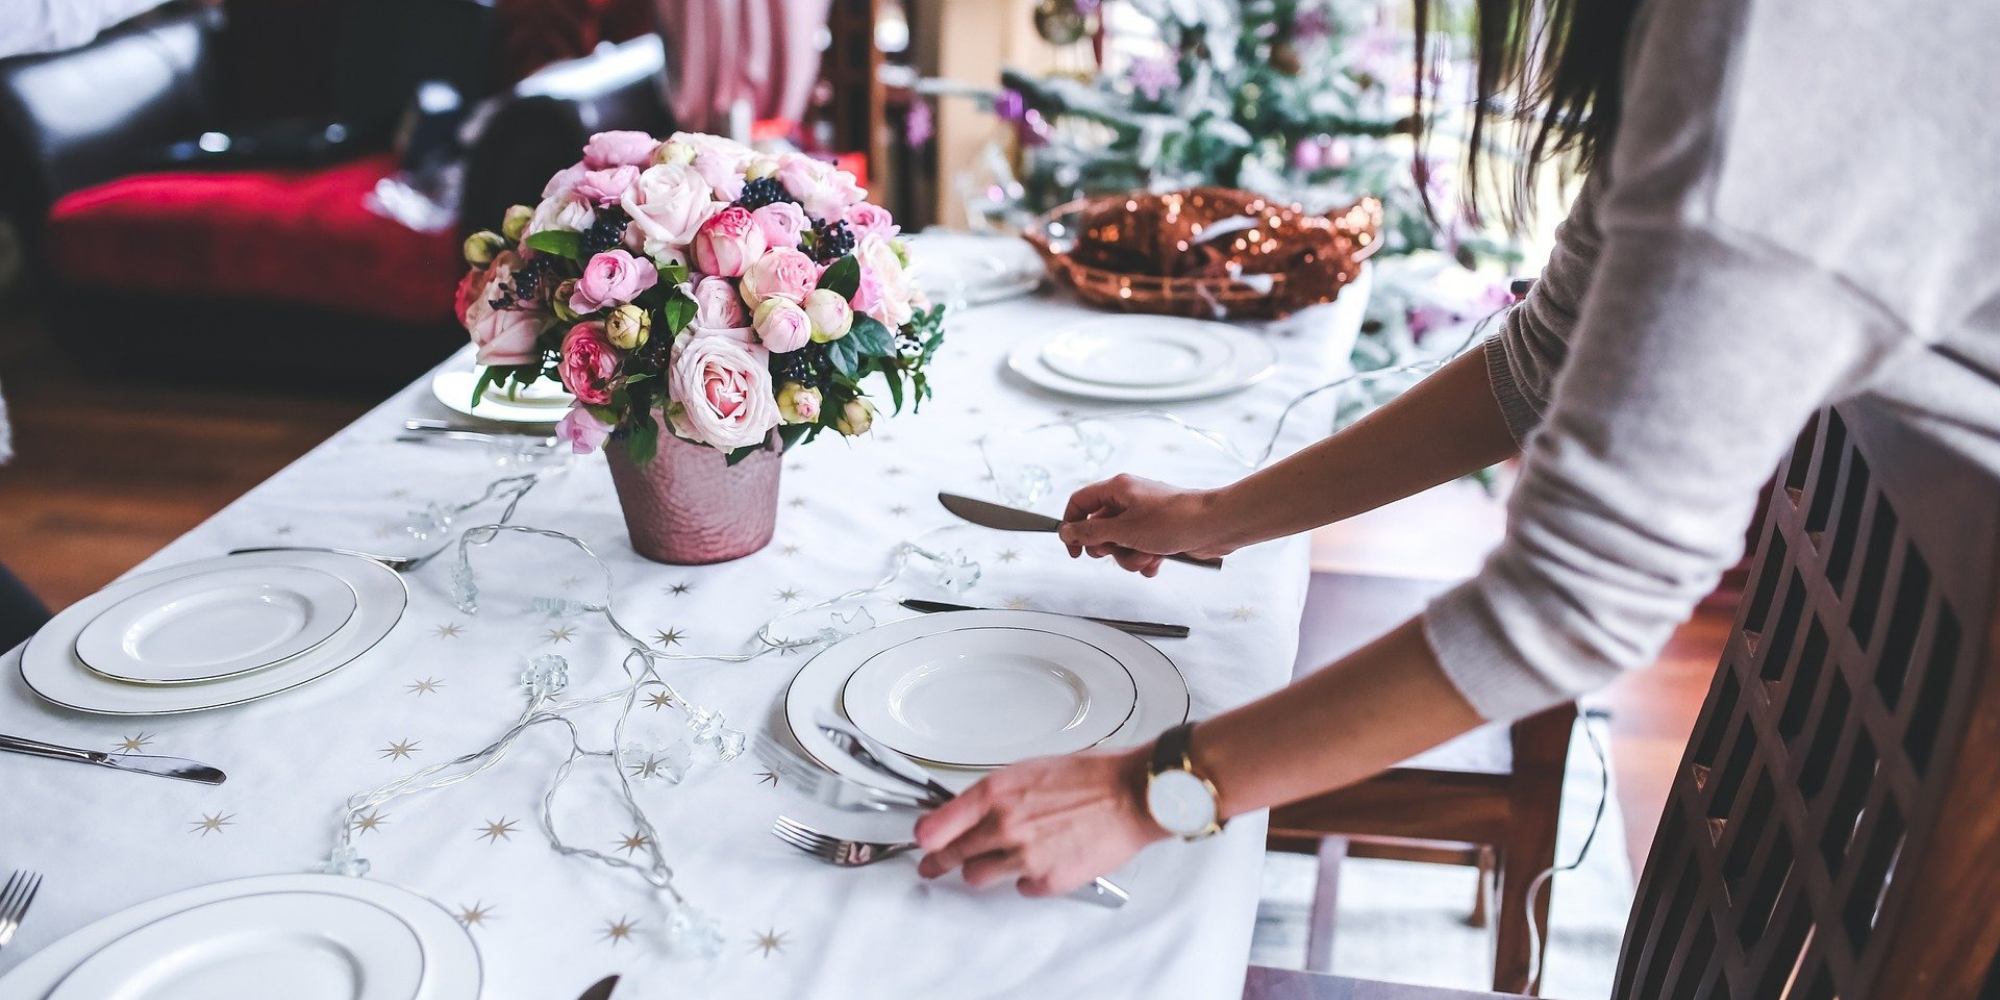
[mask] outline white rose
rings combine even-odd
[[[721,206],[714,201],[711,187],[689,166],[678,164],[658,164],[646,169],[620,201],[635,226],[643,235],[643,246],[649,256],[660,257],[655,251],[685,246],[699,229]]]

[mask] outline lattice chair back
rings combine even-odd
[[[1744,601],[1670,795],[1627,928],[1614,996],[1634,1000],[1858,1000],[1974,998],[1991,988],[2000,931],[2000,669],[1996,669],[1995,557],[2000,555],[2000,484],[1978,465],[1865,403],[1824,410],[1808,426],[1773,484]]]

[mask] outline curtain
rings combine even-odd
[[[819,39],[827,23],[831,0],[657,0],[670,58],[673,89],[669,99],[681,129],[726,133],[731,107],[740,101],[747,102],[755,119],[801,120],[820,70]]]

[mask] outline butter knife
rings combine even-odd
[[[946,509],[968,522],[999,530],[1037,532],[1057,532],[1064,522],[1053,517],[954,494],[941,492],[938,496],[941,503]],[[1168,560],[1215,569],[1222,569],[1222,558],[1203,558],[1181,553],[1165,555]]]
[[[222,784],[227,777],[221,770],[202,763],[177,757],[131,754],[116,755],[100,751],[70,748],[14,736],[0,735],[0,750],[51,759],[86,763],[115,769],[193,781],[208,784]]]
[[[620,975],[614,974],[605,977],[587,989],[579,996],[578,1000],[609,1000],[620,979]]]
[[[1168,638],[1188,638],[1191,629],[1184,625],[1124,620],[1089,616],[1073,615],[1075,617],[1101,624],[1135,635]],[[926,614],[959,611],[991,610],[942,602],[913,599],[906,599],[899,602],[903,607]]]

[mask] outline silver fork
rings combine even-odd
[[[773,834],[790,845],[826,863],[843,868],[863,867],[917,849],[919,845],[914,842],[877,842],[848,840],[824,833],[781,814],[773,825]],[[1100,878],[1070,893],[1071,898],[1094,903],[1109,908],[1122,907],[1129,899],[1129,894],[1107,879]]]
[[[39,874],[25,870],[16,870],[0,891],[0,949],[5,947],[24,918],[38,891],[42,878]]]
[[[352,556],[376,562],[396,572],[408,572],[449,548],[453,542],[430,552],[416,556],[388,556],[341,548],[314,546],[269,546],[232,549],[228,554],[233,555],[256,553],[290,551],[327,552]]]

